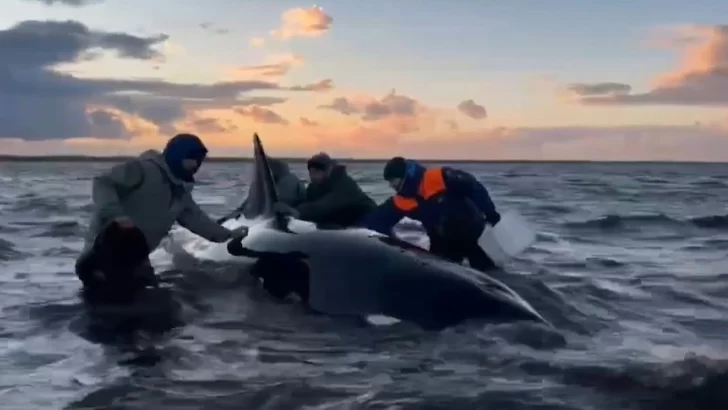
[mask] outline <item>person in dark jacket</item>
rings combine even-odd
[[[384,178],[396,193],[365,218],[363,225],[367,228],[390,236],[392,229],[402,218],[407,217],[421,222],[430,239],[430,251],[442,257],[458,263],[466,259],[473,268],[484,271],[495,267],[494,263],[482,249],[477,242],[487,223],[494,225],[500,221],[500,216],[486,188],[469,173],[448,167],[436,168],[427,168],[416,162],[402,157],[393,157],[384,167]]]
[[[307,166],[311,181],[306,190],[306,200],[293,209],[283,204],[278,204],[278,210],[282,212],[292,214],[297,217],[327,227],[349,227],[354,225],[359,221],[369,212],[376,208],[376,204],[347,173],[345,166],[339,164],[326,153],[319,153],[308,159]]]
[[[156,283],[156,278],[148,258],[149,253],[154,250],[176,222],[193,232],[213,242],[222,242],[248,233],[245,227],[231,231],[216,223],[195,203],[191,193],[195,183],[194,176],[207,155],[207,149],[197,136],[189,134],[179,134],[168,141],[163,153],[152,150],[145,152],[136,158],[114,166],[108,171],[94,178],[92,188],[92,197],[94,208],[84,247],[76,263],[76,273],[84,286],[84,293],[93,295],[98,302],[131,303],[139,290]]]
[[[301,180],[294,174],[290,170],[288,164],[281,160],[268,157],[268,162],[274,181],[279,201],[293,207],[297,206],[306,200],[306,188]],[[220,223],[232,218],[238,218],[242,213],[247,203],[247,199],[238,207],[228,214],[218,219],[217,222]]]

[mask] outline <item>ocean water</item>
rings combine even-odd
[[[184,302],[187,325],[157,341],[161,361],[153,365],[128,364],[119,350],[85,340],[75,329],[83,310],[76,296],[79,284],[72,271],[90,209],[90,178],[110,163],[0,162],[0,409],[13,409],[527,409],[725,409],[728,402],[728,268],[726,256],[728,249],[728,164],[567,164],[559,163],[457,164],[485,182],[500,209],[518,209],[539,232],[535,246],[509,265],[500,278],[514,288],[557,327],[557,333],[525,323],[490,326],[473,322],[440,332],[426,332],[405,324],[383,327],[368,327],[308,313],[295,304],[274,302],[259,289],[248,286],[235,287],[215,281],[227,267],[181,262],[162,251],[153,253],[153,265]],[[210,163],[203,166],[194,197],[215,217],[237,205],[245,194],[247,163]],[[380,179],[381,164],[351,163],[348,171],[380,202],[390,193]],[[402,234],[415,241],[422,238],[415,225],[403,225]],[[294,164],[294,172],[305,176],[303,164]]]

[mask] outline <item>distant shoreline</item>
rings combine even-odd
[[[728,162],[696,161],[635,161],[585,160],[527,160],[523,159],[503,160],[464,160],[442,159],[417,159],[424,163],[458,163],[465,164],[469,163],[534,164],[597,164],[601,163],[610,164],[728,164]],[[81,155],[37,156],[0,155],[0,162],[45,162],[49,163],[60,162],[119,162],[134,158],[134,156],[87,156]],[[228,163],[253,162],[251,157],[209,157],[206,161],[212,163]],[[355,163],[383,163],[390,158],[372,159],[338,158],[340,162]],[[289,158],[282,157],[278,158],[291,163],[305,163],[308,158],[293,157]]]

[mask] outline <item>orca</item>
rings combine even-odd
[[[230,228],[245,224],[249,226],[249,235],[221,244],[209,244],[197,257],[225,262],[242,262],[253,263],[248,273],[257,279],[270,294],[278,298],[294,296],[316,312],[331,316],[369,317],[384,316],[415,324],[425,329],[443,329],[473,319],[495,322],[531,321],[551,325],[526,301],[500,281],[466,266],[445,260],[413,244],[366,229],[316,229],[315,225],[275,212],[277,194],[265,151],[259,137],[256,133],[253,138],[254,154],[253,171],[247,202],[240,217],[223,223]]]

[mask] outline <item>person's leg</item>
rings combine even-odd
[[[476,242],[464,248],[468,251],[465,256],[467,259],[471,267],[482,272],[486,272],[493,269],[497,267],[490,257],[487,254],[479,245],[477,242]]]
[[[445,238],[437,235],[430,235],[430,252],[438,256],[456,263],[462,263],[464,259],[464,255],[461,249],[458,248],[457,243],[453,243]]]

